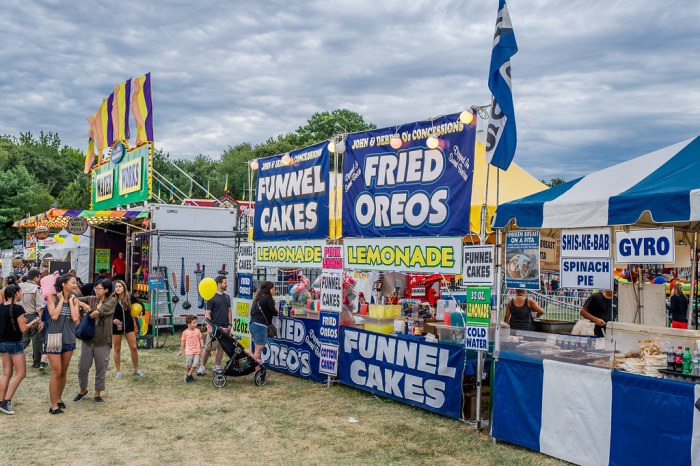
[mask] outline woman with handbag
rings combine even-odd
[[[249,327],[254,345],[254,354],[247,350],[248,354],[254,358],[258,363],[262,362],[261,356],[268,338],[276,336],[276,329],[272,324],[273,317],[279,315],[273,298],[274,290],[274,284],[269,281],[264,281],[260,285],[251,307],[250,319],[250,323]],[[256,371],[260,370],[260,366],[256,366]]]
[[[65,388],[67,371],[74,351],[76,347],[76,338],[75,333],[76,327],[80,320],[79,303],[73,294],[77,292],[77,283],[75,277],[64,275],[58,278],[55,283],[56,295],[50,296],[47,301],[47,308],[50,319],[47,326],[44,344],[44,351],[48,356],[51,373],[49,385],[50,407],[49,414],[61,414],[66,407],[62,399],[63,392]]]
[[[130,297],[125,281],[120,280],[114,280],[114,296],[117,302],[113,320],[112,332],[113,354],[116,372],[115,376],[116,380],[122,378],[121,365],[121,350],[122,336],[124,336],[128,345],[133,366],[133,375],[141,377],[145,375],[139,368],[139,363],[134,319],[131,314],[131,308],[132,302],[137,302]]]
[[[0,306],[0,354],[2,361],[3,374],[0,378],[0,412],[11,415],[15,413],[12,403],[12,398],[20,384],[26,375],[26,358],[23,351],[22,338],[23,333],[39,324],[40,320],[37,316],[28,324],[24,317],[25,311],[23,307],[14,303],[22,300],[22,291],[18,285],[8,285],[4,290],[4,299]]]
[[[516,296],[509,301],[506,307],[504,321],[509,324],[511,329],[519,330],[534,331],[532,311],[536,312],[538,318],[545,312],[532,298],[527,297],[525,289],[516,289]]]
[[[95,319],[95,332],[92,338],[82,343],[78,369],[78,379],[80,390],[73,401],[81,401],[87,394],[89,372],[94,362],[95,366],[95,384],[94,401],[99,404],[105,400],[101,397],[101,392],[105,390],[105,382],[112,344],[112,333],[113,317],[118,300],[112,295],[113,287],[112,280],[104,279],[95,284],[94,291],[97,298],[97,302],[94,309],[86,303],[90,302],[90,297],[78,298],[84,311],[90,313],[90,318]]]

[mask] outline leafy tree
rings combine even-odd
[[[248,199],[249,192],[248,165],[251,160],[256,158],[253,147],[248,143],[243,143],[234,147],[230,147],[223,153],[217,169],[221,177],[229,176],[229,189],[231,196],[240,199]]]
[[[547,185],[547,186],[552,187],[565,183],[566,181],[560,178],[551,178],[549,182],[544,180],[545,179],[541,179],[540,182]]]
[[[43,185],[38,183],[24,166],[16,166],[6,170],[0,171],[0,248],[11,248],[12,239],[20,237],[20,233],[12,227],[12,223],[28,214],[32,214],[47,211],[55,200]]]
[[[59,208],[66,209],[89,209],[91,200],[90,184],[90,180],[88,176],[81,175],[77,175],[75,179],[68,184],[58,195],[57,200]]]
[[[367,130],[376,128],[376,125],[365,122],[363,117],[358,113],[345,109],[337,109],[331,112],[321,112],[313,114],[304,126],[298,128],[296,132],[288,136],[292,142],[298,147],[308,146],[342,133],[346,133]]]

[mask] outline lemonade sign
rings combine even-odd
[[[467,325],[473,325],[488,326],[490,322],[490,309],[491,287],[468,287],[466,295],[466,321]]]

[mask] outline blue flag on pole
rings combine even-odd
[[[511,84],[511,76],[510,59],[518,50],[505,0],[499,0],[499,6],[494,37],[488,82],[488,86],[492,94],[491,110],[488,124],[486,146],[486,159],[492,165],[505,170],[509,167],[514,156],[517,142],[516,125]]]

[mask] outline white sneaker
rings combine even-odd
[[[121,379],[123,376],[124,375],[120,372],[117,372],[115,375],[115,379]]]
[[[205,366],[200,366],[196,373],[197,375],[201,376],[205,374]]]
[[[218,365],[217,365],[213,367],[213,372],[216,373],[221,371],[222,370],[220,366]]]

